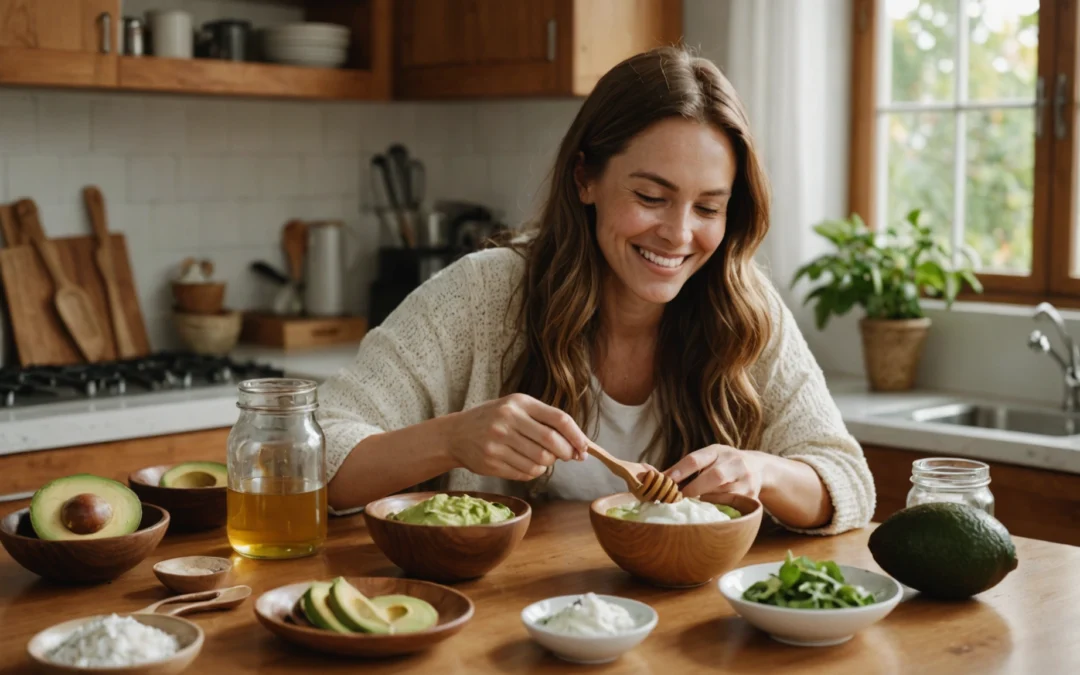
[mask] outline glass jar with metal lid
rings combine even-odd
[[[228,506],[227,535],[234,550],[246,557],[280,559],[313,555],[323,545],[327,532],[327,507],[325,437],[315,418],[317,403],[316,382],[284,378],[249,379],[240,383],[238,406],[241,412],[228,437]]]
[[[956,458],[924,458],[913,462],[911,481],[913,485],[907,496],[907,506],[936,502],[949,502],[966,504],[994,516],[995,499],[989,488],[990,480],[989,466],[985,463],[973,460]]]

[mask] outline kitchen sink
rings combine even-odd
[[[1070,436],[1080,434],[1080,413],[1071,413],[1055,410],[1044,410],[1003,405],[990,405],[966,403],[954,403],[919,408],[901,413],[890,414],[889,417],[900,418],[918,422],[964,426],[1054,436]]]

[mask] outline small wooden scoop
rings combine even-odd
[[[655,469],[639,463],[622,461],[614,457],[609,453],[595,444],[590,442],[588,448],[589,453],[604,463],[611,472],[621,478],[626,482],[630,492],[641,501],[672,503],[680,501],[683,496],[674,480]]]
[[[251,595],[252,589],[244,584],[232,587],[196,593],[192,593],[170,597],[155,603],[134,613],[162,614],[172,616],[199,612],[229,609],[237,606]]]

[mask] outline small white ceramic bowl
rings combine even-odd
[[[841,644],[851,639],[856,632],[886,617],[902,599],[903,591],[899,583],[890,577],[859,568],[839,565],[846,582],[861,587],[874,595],[876,603],[864,607],[833,609],[797,609],[781,607],[743,600],[742,596],[745,590],[755,583],[777,573],[783,562],[773,562],[739,568],[724,575],[718,582],[720,591],[739,615],[750,624],[764,631],[777,641],[796,646],[820,647]]]
[[[582,597],[580,594],[554,597],[530,605],[522,611],[521,618],[530,636],[541,645],[563,660],[581,664],[599,664],[613,661],[642,642],[657,625],[658,615],[649,605],[633,600],[616,596],[598,595],[604,601],[619,605],[627,610],[635,621],[637,628],[614,636],[581,636],[555,632],[540,625],[539,621],[558,612]]]

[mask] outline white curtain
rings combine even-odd
[[[773,196],[771,230],[757,257],[766,267],[776,285],[794,307],[787,290],[794,271],[804,262],[825,249],[810,228],[822,219],[846,216],[850,63],[850,0],[729,0],[725,47],[715,57],[746,105],[758,147],[771,180]]]

